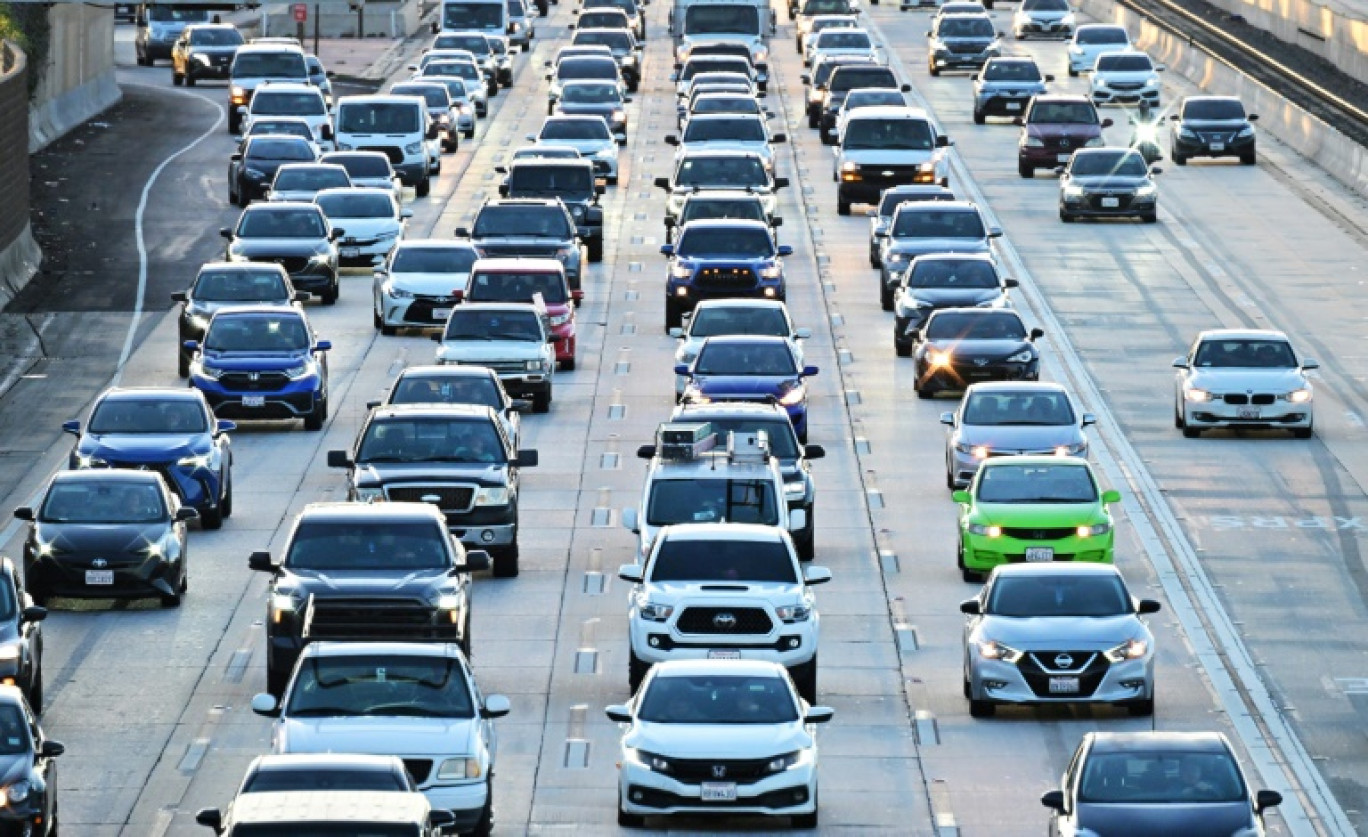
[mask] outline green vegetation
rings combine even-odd
[[[28,60],[28,85],[30,96],[35,90],[41,75],[47,63],[50,38],[50,24],[48,16],[48,5],[44,3],[0,2],[0,39],[11,40],[25,52]]]

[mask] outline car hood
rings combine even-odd
[[[332,228],[344,230],[347,238],[372,238],[384,233],[398,233],[402,228],[401,224],[393,218],[357,218],[340,218],[330,221]]]
[[[1179,127],[1197,131],[1237,131],[1245,127],[1250,123],[1245,119],[1221,120],[1209,120],[1187,119],[1179,123]]]
[[[693,378],[693,385],[703,394],[711,396],[732,396],[751,395],[760,396],[781,394],[797,386],[802,380],[792,375],[780,376],[760,376],[756,375],[744,376],[698,375]]]
[[[40,522],[35,525],[35,533],[41,541],[52,544],[54,548],[69,552],[82,553],[99,552],[122,553],[136,553],[149,544],[159,542],[166,532],[167,526],[166,522],[123,524],[60,523]]]
[[[1099,124],[1087,123],[1031,123],[1025,126],[1028,136],[1056,138],[1065,137],[1075,141],[1080,148],[1086,140],[1101,136],[1101,129]]]
[[[214,45],[196,46],[192,45],[189,49],[189,54],[193,55],[220,56],[225,55],[234,55],[240,47],[237,45]]]
[[[345,597],[358,596],[383,596],[401,593],[412,595],[426,592],[432,588],[444,586],[449,577],[444,569],[434,568],[411,570],[401,575],[390,569],[374,570],[310,570],[286,568],[287,575],[283,576],[278,586],[282,591],[287,588],[304,588],[308,594]]]
[[[1144,633],[1143,626],[1133,613],[1104,617],[1051,617],[1019,618],[987,615],[978,624],[978,633],[1023,651],[1060,649],[1099,651],[1109,649]]]
[[[800,583],[785,584],[776,582],[710,581],[706,582],[652,582],[649,586],[652,601],[700,603],[706,602],[710,605],[726,606],[730,603],[751,606],[764,602],[787,603],[802,602],[804,587]]]
[[[1157,77],[1154,70],[1135,71],[1131,70],[1123,71],[1109,70],[1103,72],[1097,77],[1108,83],[1118,82],[1127,83],[1141,83]]]
[[[905,305],[910,304],[910,300],[917,300],[923,303],[927,303],[936,308],[959,307],[970,307],[996,300],[1002,295],[1002,290],[995,288],[907,288],[902,297]]]
[[[394,179],[381,176],[369,177],[356,176],[354,175],[350,177],[353,187],[360,188],[369,188],[394,189]]]
[[[1053,22],[1061,20],[1072,13],[1071,11],[1028,9],[1019,9],[1017,14],[1024,18],[1036,22]]]
[[[558,112],[569,115],[581,115],[585,114],[601,116],[607,116],[622,108],[621,104],[610,102],[585,102],[567,103],[563,99],[556,104]]]
[[[711,151],[718,150],[730,150],[743,151],[760,154],[765,157],[773,156],[773,149],[767,142],[760,140],[709,139],[707,140],[691,140],[681,143],[677,156],[682,155],[688,151],[703,149]]]
[[[220,301],[190,300],[187,304],[187,308],[191,313],[206,317],[226,308],[237,307],[244,305],[259,306],[278,306],[283,307],[291,305],[292,301],[281,298],[277,300],[253,300],[249,302],[235,301]]]
[[[411,273],[390,273],[389,282],[399,288],[414,293],[426,295],[449,296],[453,290],[464,290],[467,286],[470,272],[452,273],[441,272],[431,273],[415,272]]]
[[[445,359],[476,364],[504,360],[535,360],[541,358],[543,344],[531,341],[484,341],[463,340],[442,343],[439,350]]]
[[[247,257],[253,260],[263,260],[272,256],[285,257],[305,257],[328,253],[327,241],[317,238],[235,238],[230,245],[230,253]]]
[[[1136,176],[1118,176],[1104,175],[1072,176],[1069,182],[1082,188],[1090,190],[1134,190],[1146,183],[1147,178]]]
[[[1299,369],[1287,369],[1195,368],[1191,373],[1189,380],[1192,386],[1223,392],[1248,390],[1246,391],[1284,393],[1306,386],[1306,381]]]
[[[881,165],[898,166],[915,165],[935,159],[936,151],[928,150],[843,148],[840,150],[839,162],[852,162],[865,166],[876,166]]]
[[[1047,85],[1042,81],[989,80],[981,82],[978,88],[982,92],[1040,93],[1045,91]]]
[[[202,349],[201,356],[203,361],[214,368],[233,371],[278,371],[295,367],[309,358],[310,352],[306,350],[298,351],[241,350],[227,351]]]
[[[131,434],[125,435],[89,433],[82,437],[78,445],[78,450],[81,454],[113,458],[126,462],[153,462],[169,460],[207,450],[210,444],[207,434]]]
[[[903,238],[891,237],[889,241],[888,252],[891,256],[905,255],[914,256],[935,253],[973,253],[990,251],[987,240],[982,238],[973,238],[907,237]]]
[[[668,757],[691,759],[722,758],[761,758],[811,747],[813,739],[798,722],[783,724],[664,724],[639,721],[624,739],[623,744]]]
[[[1190,804],[1174,803],[1152,804],[1118,804],[1079,803],[1077,813],[1077,822],[1080,828],[1109,837],[1142,837],[1155,834],[1232,834],[1252,825],[1252,808],[1246,800],[1237,802]]]
[[[1076,424],[1039,426],[1023,425],[960,425],[958,429],[958,439],[961,443],[973,446],[984,445],[996,451],[1017,451],[1043,450],[1057,446],[1077,444],[1084,439],[1084,434]]]
[[[474,753],[478,735],[476,719],[440,718],[417,718],[398,716],[367,716],[359,717],[286,718],[278,722],[274,747],[276,753],[327,753],[332,752],[408,756],[442,756]]]
[[[1065,528],[1079,525],[1092,521],[1100,515],[1102,508],[1100,501],[1081,503],[997,503],[978,501],[974,507],[976,517],[997,525],[1018,528]]]
[[[930,340],[928,346],[944,351],[949,351],[953,356],[972,358],[986,358],[995,359],[1007,357],[1027,349],[1033,348],[1033,344],[1026,340],[1004,339],[966,339],[964,340]]]
[[[540,139],[536,141],[545,146],[569,147],[577,150],[583,155],[590,155],[600,151],[616,150],[616,143],[612,140],[583,140],[561,139]]]
[[[430,483],[436,481],[460,480],[474,482],[484,485],[506,485],[505,465],[447,462],[415,462],[411,463],[359,463],[353,475],[355,482],[362,485],[395,484],[407,482]]]

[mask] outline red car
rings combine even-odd
[[[583,297],[583,290],[570,291],[563,266],[557,259],[519,258],[478,259],[472,266],[469,282],[461,298],[466,303],[493,302],[513,302],[536,303],[538,297],[544,306],[551,333],[555,336],[556,363],[562,370],[573,370],[576,364],[576,306]]]
[[[1029,103],[1025,112],[1014,119],[1014,123],[1022,127],[1018,145],[1018,164],[1020,177],[1032,178],[1037,167],[1052,170],[1067,163],[1075,150],[1086,147],[1099,147],[1105,144],[1102,134],[1103,129],[1112,125],[1112,119],[1100,119],[1096,107],[1088,97],[1080,95],[1036,95]]]

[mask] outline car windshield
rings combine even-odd
[[[252,114],[283,116],[307,116],[326,114],[326,107],[322,96],[314,92],[306,93],[260,91],[253,97],[251,107]]]
[[[402,655],[362,655],[342,657],[311,657],[299,666],[283,713],[285,717],[390,717],[473,718],[475,714],[471,691],[464,672],[455,658],[434,656]]]
[[[323,571],[369,571],[392,572],[398,570],[443,569],[451,565],[445,541],[448,536],[443,526],[433,521],[332,521],[304,520],[295,529],[283,565],[292,570]]]
[[[694,540],[671,538],[663,542],[651,562],[649,580],[658,583],[686,581],[695,582],[762,582],[794,584],[798,581],[790,551],[781,540],[754,541]]]
[[[720,113],[752,113],[757,114],[761,111],[758,101],[744,96],[707,96],[698,96],[690,106],[691,113],[697,114]]]
[[[561,101],[568,103],[587,103],[591,104],[606,103],[621,104],[622,98],[620,90],[616,83],[567,84],[562,90]]]
[[[1297,364],[1295,356],[1289,344],[1279,340],[1229,339],[1210,339],[1202,342],[1195,355],[1193,365],[1199,367],[1234,368],[1295,368]]]
[[[509,176],[510,194],[523,195],[569,195],[588,196],[594,192],[594,179],[592,167],[586,164],[570,166],[566,165],[549,165],[521,164],[513,167]]]
[[[586,28],[613,28],[617,27],[624,28],[631,25],[629,19],[619,10],[600,9],[593,11],[585,12],[580,15],[580,25]]]
[[[243,36],[235,29],[217,28],[215,29],[197,29],[191,33],[190,43],[195,46],[241,46],[244,42]],[[152,7],[156,8],[166,8],[164,7]]]
[[[267,134],[272,134],[296,136],[308,140],[313,140],[314,136],[312,130],[306,122],[291,120],[273,120],[263,119],[253,121],[246,136],[257,136]],[[306,156],[302,155],[295,158],[301,160],[314,158],[311,152]]]
[[[1051,573],[1043,574],[998,576],[993,582],[985,610],[990,615],[1017,618],[1050,617],[1107,617],[1133,613],[1131,600],[1120,577],[1115,575],[1066,575]]]
[[[752,6],[713,4],[698,4],[687,7],[685,11],[684,32],[690,35],[753,33],[760,33],[759,11]]]
[[[973,392],[963,407],[962,424],[977,426],[1061,426],[1074,425],[1076,421],[1073,410],[1066,395],[1060,392],[994,392]]]
[[[389,269],[391,273],[468,273],[479,256],[473,248],[435,247],[407,246],[401,244],[394,252]]]
[[[1117,151],[1107,150],[1094,153],[1089,151],[1076,153],[1070,162],[1069,171],[1073,176],[1104,176],[1143,177],[1148,174],[1148,167],[1139,152],[1125,150]]]
[[[463,78],[455,76],[445,76],[441,77],[433,77],[432,81],[443,84],[447,89],[450,99],[454,102],[459,103],[465,101],[468,97],[466,89],[466,83]]]
[[[983,239],[987,234],[980,214],[976,209],[942,210],[921,207],[896,213],[893,221],[892,236],[900,238],[960,238]]]
[[[926,338],[932,340],[997,340],[1024,341],[1028,335],[1019,316],[1009,311],[986,314],[963,314],[952,311],[935,312],[926,326]]]
[[[941,19],[937,31],[938,37],[965,38],[995,38],[995,33],[992,21],[987,16],[973,15],[946,17]]]
[[[434,49],[458,49],[467,50],[475,54],[484,54],[489,52],[488,40],[481,34],[457,34],[444,37],[440,47],[434,46]]]
[[[300,79],[307,78],[307,69],[302,55],[291,52],[270,52],[266,53],[250,52],[239,52],[236,57],[232,69],[233,78],[287,78]]]
[[[983,79],[993,81],[1041,81],[1041,76],[1038,67],[1033,61],[992,61],[984,68]]]
[[[444,2],[443,6],[442,29],[454,31],[465,30],[493,30],[503,34],[506,9],[498,4],[479,2],[464,3],[456,2]]]
[[[617,63],[612,59],[605,56],[600,58],[572,59],[560,62],[557,68],[557,79],[561,81],[576,79],[609,79],[616,81],[618,77]]]
[[[1232,756],[1227,753],[1185,752],[1166,749],[1158,752],[1128,751],[1108,753],[1093,752],[1085,761],[1078,793],[1079,803],[1161,804],[1188,805],[1207,803],[1241,803],[1248,808],[1248,793]],[[1186,815],[1196,817],[1196,812]]]
[[[1091,27],[1085,26],[1078,29],[1075,34],[1076,42],[1080,44],[1110,44],[1114,43],[1129,44],[1129,37],[1125,29],[1120,27]]]
[[[1090,471],[1084,465],[1070,464],[1027,464],[1009,463],[982,469],[977,485],[977,501],[988,503],[1092,503],[1098,501],[1098,492]]]
[[[578,159],[582,157],[578,150],[568,147],[549,145],[534,145],[521,148],[514,152],[513,159],[534,158],[561,159]]]
[[[470,300],[482,302],[532,302],[535,295],[540,295],[544,303],[554,305],[563,305],[569,300],[565,277],[560,273],[544,271],[500,272],[478,272],[472,275],[466,295]]]
[[[1117,55],[1101,55],[1096,63],[1096,69],[1105,71],[1132,72],[1153,71],[1154,67],[1148,56],[1143,53],[1126,53]]]
[[[239,792],[246,793],[302,791],[411,791],[396,771],[391,769],[328,767],[316,764],[286,769],[259,769],[251,773]]]
[[[182,434],[203,433],[208,430],[208,419],[200,403],[185,398],[157,399],[108,398],[99,402],[93,412],[86,430],[91,434]]]
[[[544,339],[536,311],[481,310],[482,306],[461,306],[454,310],[449,318],[443,339],[447,341],[491,341],[506,340],[540,342]]]
[[[420,127],[420,112],[416,107],[398,103],[351,103],[343,106],[338,117],[338,132],[360,134],[374,133],[389,134],[404,134],[416,132]]]
[[[788,323],[782,310],[777,307],[733,307],[709,306],[696,309],[688,333],[694,338],[735,335],[764,335],[785,337],[789,335]]]
[[[980,289],[1000,288],[1000,280],[992,263],[985,260],[939,260],[917,259],[908,274],[907,287],[914,288]]]
[[[679,165],[676,177],[676,186],[709,186],[735,188],[739,189],[747,186],[765,187],[770,184],[762,161],[757,157],[736,157],[686,158]]]
[[[166,521],[167,511],[161,492],[154,483],[141,480],[65,480],[52,483],[38,516],[41,521],[55,523],[118,524],[153,523]]]
[[[897,81],[891,70],[881,67],[872,67],[857,66],[845,68],[840,72],[834,73],[830,83],[830,90],[840,92],[861,88],[874,88],[897,89],[898,85]]]
[[[504,405],[497,380],[491,376],[458,376],[435,375],[428,377],[417,375],[404,375],[397,384],[388,403],[393,404],[437,403],[452,404],[470,404],[502,410]]]
[[[305,161],[311,161],[315,159],[315,153],[312,146],[306,141],[302,141],[291,139],[260,138],[252,140],[246,155],[248,158],[262,160]]]
[[[350,180],[345,170],[338,167],[320,166],[305,168],[283,168],[279,170],[273,184],[274,191],[308,191],[315,192],[329,188],[344,188],[352,186]]]
[[[529,236],[568,239],[574,234],[564,211],[557,206],[546,206],[506,205],[502,206],[487,206],[480,210],[474,225],[473,232],[474,237],[513,236]]]
[[[902,106],[907,103],[901,91],[895,89],[871,88],[853,89],[848,95],[844,106],[846,110],[853,110],[866,107],[883,106]]]
[[[149,4],[146,10],[147,20],[163,23],[167,22],[190,23],[201,23],[208,22],[208,11],[204,9],[186,8],[178,8],[167,5],[155,5]]]
[[[682,140],[686,143],[716,141],[762,142],[766,139],[764,125],[760,120],[751,118],[709,118],[688,121]]]
[[[769,258],[775,253],[773,238],[765,228],[747,226],[738,228],[726,227],[704,227],[685,228],[676,249],[677,255],[684,258],[717,257],[732,258]]]
[[[444,462],[503,464],[507,462],[507,456],[497,432],[490,421],[435,417],[397,417],[376,419],[367,425],[357,456],[357,461],[367,463]]]
[[[704,345],[695,363],[694,372],[700,375],[743,376],[792,376],[798,372],[792,352],[786,342],[740,343],[712,341]]]
[[[304,824],[292,822],[284,824],[262,823],[234,823],[232,827],[233,837],[359,837],[403,837],[413,837],[418,833],[418,825],[398,823],[367,823],[363,832],[358,832],[357,823],[338,823]]]
[[[282,209],[270,207],[262,207],[258,209],[250,208],[244,212],[236,231],[237,238],[323,238],[327,234],[326,226],[321,212],[315,209]]]
[[[1205,98],[1186,100],[1182,110],[1182,118],[1190,120],[1245,120],[1245,110],[1240,100],[1231,98]]]
[[[540,140],[591,140],[608,141],[612,139],[605,121],[594,116],[578,119],[547,119],[539,136]]]
[[[1034,124],[1098,124],[1097,110],[1091,103],[1084,101],[1047,101],[1043,102],[1037,101],[1032,108],[1027,121]]]
[[[688,200],[680,214],[680,224],[695,220],[735,219],[759,221],[765,221],[764,206],[756,199],[696,199]]]
[[[1023,0],[1021,8],[1026,11],[1059,11],[1064,12],[1070,9],[1067,0]]]
[[[807,16],[827,14],[849,14],[852,10],[848,0],[806,0],[801,7],[800,14]]]
[[[330,155],[320,161],[342,165],[353,179],[362,178],[379,178],[390,179],[393,174],[389,161],[381,154],[365,154],[363,155],[340,155],[335,157]]]
[[[715,73],[725,73],[749,76],[750,72],[750,66],[748,61],[744,59],[721,56],[707,56],[690,60],[684,68],[679,78],[684,81],[689,81],[700,75]]]
[[[800,457],[799,444],[791,423],[786,416],[762,417],[764,416],[749,417],[713,416],[702,420],[708,422],[720,440],[724,440],[728,433],[741,433],[748,434],[762,431],[767,434],[770,452],[775,457],[782,460],[792,460]],[[693,420],[692,416],[685,415],[678,420]]]
[[[476,82],[480,77],[482,72],[473,61],[432,61],[423,68],[419,78],[426,79],[433,78],[456,77]]]
[[[935,146],[935,134],[930,124],[927,120],[907,119],[860,118],[851,120],[846,126],[842,146],[847,150],[881,149],[886,150],[932,150]]]
[[[210,270],[203,271],[197,278],[192,291],[193,300],[204,302],[287,302],[290,298],[280,272],[273,270]]]
[[[637,720],[653,723],[682,724],[771,724],[790,723],[798,720],[797,706],[788,683],[778,676],[723,676],[705,675],[691,676],[672,675],[654,678],[641,701]]]
[[[32,745],[26,718],[18,705],[10,703],[0,704],[0,755],[27,755],[31,753]]]
[[[649,525],[654,526],[699,522],[730,522],[775,525],[780,521],[772,484],[769,480],[725,479],[664,479],[651,481],[646,517]]]
[[[330,219],[350,218],[395,219],[397,214],[393,199],[388,194],[376,194],[358,193],[356,194],[331,194],[318,196],[315,201]]]
[[[451,104],[451,97],[445,87],[435,84],[424,84],[409,86],[395,86],[391,92],[397,95],[414,95],[423,98],[427,106],[431,109],[440,109],[449,108]]]
[[[836,29],[822,34],[817,40],[816,47],[818,50],[848,48],[871,48],[871,42],[867,33],[861,32],[846,32]]]
[[[294,353],[306,351],[310,345],[310,336],[304,322],[296,316],[253,315],[229,316],[220,315],[212,319],[202,347],[209,351],[248,351],[285,352]]]

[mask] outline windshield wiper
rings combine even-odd
[[[286,712],[287,716],[298,717],[326,717],[331,716],[335,717],[350,716],[356,714],[354,710],[336,707],[308,707],[310,708],[293,709]]]

